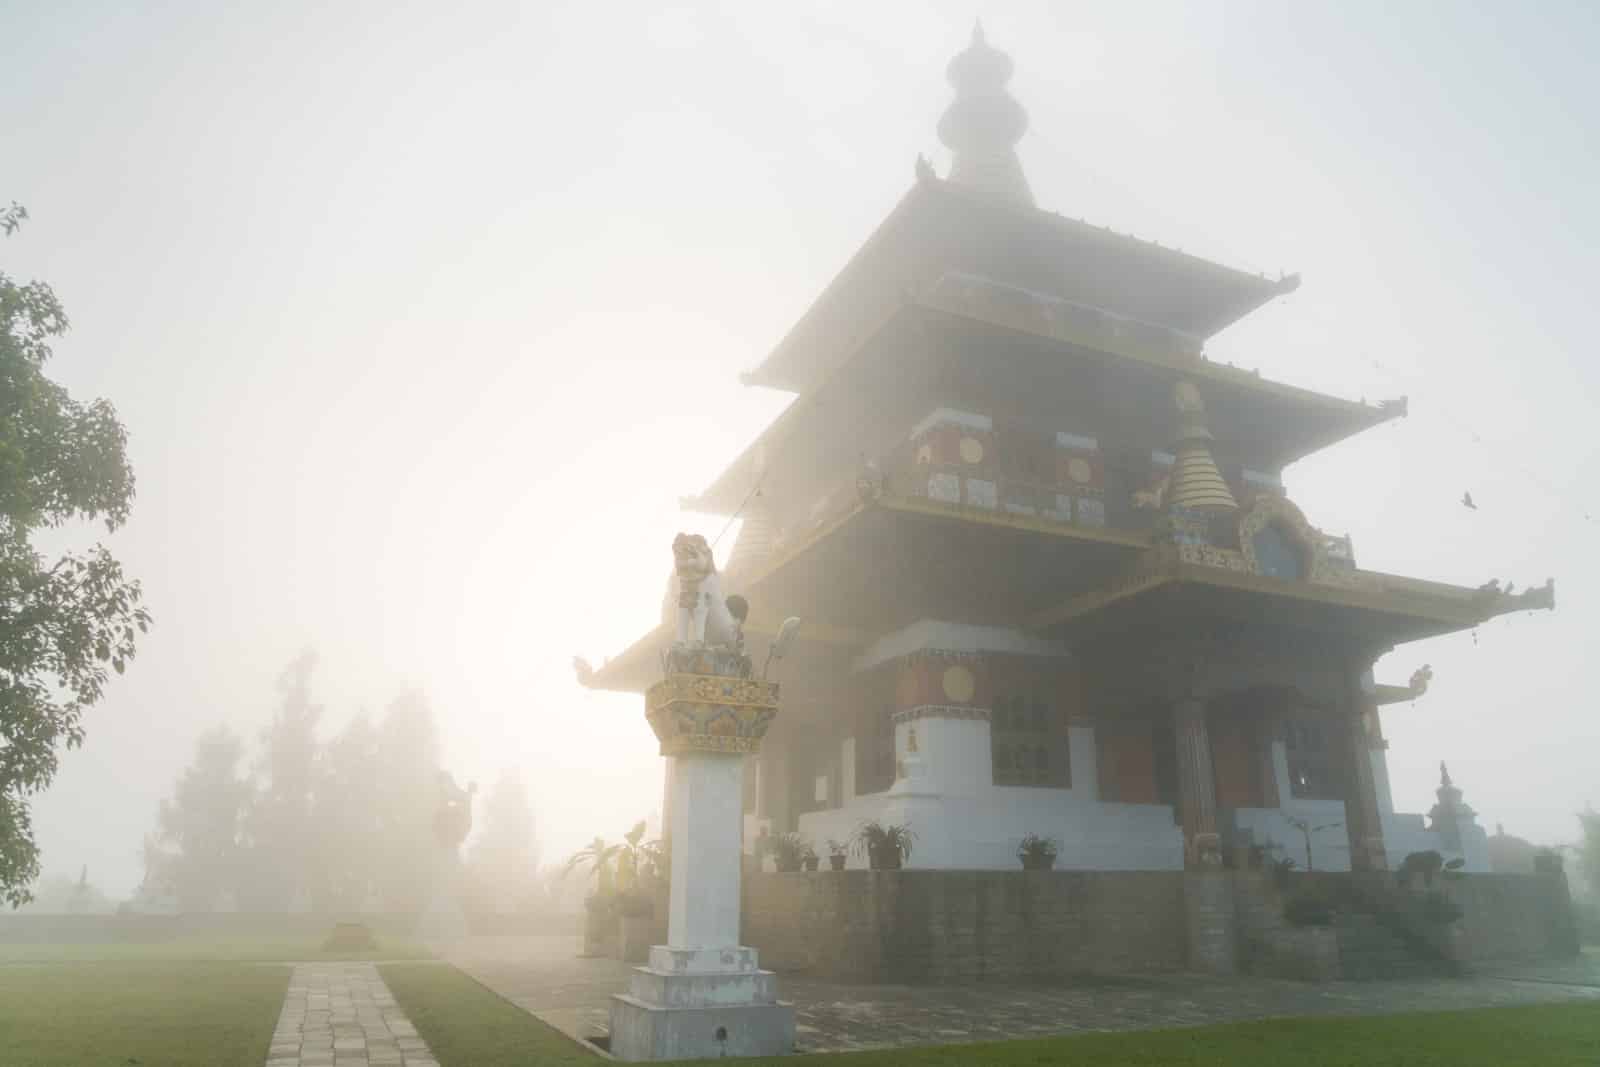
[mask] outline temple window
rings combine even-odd
[[[1298,717],[1285,722],[1285,739],[1291,794],[1298,798],[1341,799],[1329,738],[1322,723],[1314,719]]]
[[[991,735],[993,780],[995,785],[1058,788],[1070,788],[1067,733],[1057,708],[1047,699],[1041,686],[1016,686],[997,695],[991,714]]]
[[[1260,573],[1266,576],[1294,580],[1302,579],[1305,575],[1303,552],[1282,526],[1277,523],[1268,523],[1255,533],[1251,540]]]

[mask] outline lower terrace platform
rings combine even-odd
[[[798,975],[784,975],[784,995],[796,1005],[798,1052],[810,1053],[998,1040],[1098,1031],[1132,1031],[1295,1016],[1340,1016],[1465,1009],[1556,1002],[1600,1002],[1600,951],[1591,948],[1575,960],[1483,964],[1469,977],[1321,983],[1242,977],[1215,977],[1181,973],[1094,976],[1039,984],[983,983],[941,987],[834,983]],[[490,989],[580,1042],[607,1032],[610,995],[627,984],[631,966],[609,959],[577,959],[582,940],[574,935],[473,937],[446,951],[447,958]]]

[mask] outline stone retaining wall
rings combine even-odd
[[[763,966],[783,971],[802,971],[846,982],[940,982],[985,979],[1015,980],[1063,977],[1075,974],[1182,970],[1187,962],[1183,872],[907,871],[759,873],[746,877],[743,910],[745,943],[759,949]]]
[[[1563,874],[1470,874],[1458,879],[1441,879],[1435,882],[1460,904],[1464,913],[1453,936],[1454,948],[1460,961],[1531,958],[1545,956],[1575,956],[1579,949],[1568,882]]]
[[[758,949],[764,966],[848,983],[937,983],[980,979],[1037,980],[1084,974],[1196,970],[1214,973],[1250,972],[1321,980],[1338,976],[1338,947],[1332,930],[1290,928],[1281,919],[1283,898],[1260,872],[1054,872],[911,870],[746,874],[743,901],[743,942]],[[1441,951],[1461,963],[1569,954],[1577,949],[1565,883],[1559,876],[1473,874],[1437,883],[1461,904],[1465,917],[1447,931]],[[1317,874],[1295,876],[1288,895],[1323,884],[1324,892],[1358,877],[1393,892],[1392,875]]]

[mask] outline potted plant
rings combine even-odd
[[[562,872],[563,878],[579,867],[590,866],[596,879],[596,890],[585,899],[586,913],[582,956],[587,957],[609,955],[609,947],[618,935],[616,895],[611,867],[614,859],[622,849],[622,845],[609,845],[601,838],[597,837],[585,848],[571,856]]]
[[[805,853],[809,847],[804,837],[794,831],[772,836],[767,847],[774,859],[775,867],[778,873],[793,873],[801,870]]]
[[[819,869],[820,859],[816,851],[810,844],[805,844],[802,854],[802,865],[804,870],[810,872],[814,872]]]
[[[916,835],[908,825],[898,824],[885,825],[874,819],[861,824],[852,839],[852,846],[857,855],[865,854],[872,870],[899,870],[905,859],[909,858]]]
[[[826,843],[829,851],[830,868],[834,871],[841,871],[845,869],[847,860],[848,844],[830,838]]]
[[[1030,833],[1020,840],[1017,855],[1025,871],[1042,871],[1052,869],[1058,855],[1058,845],[1053,839]]]

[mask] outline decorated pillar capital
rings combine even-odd
[[[779,708],[779,683],[765,680],[711,674],[673,673],[647,690],[646,716],[659,741],[661,755],[721,754],[742,755],[756,753]]]

